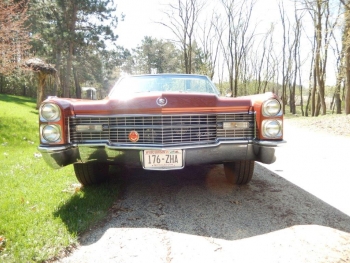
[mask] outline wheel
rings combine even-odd
[[[225,175],[229,183],[233,184],[240,185],[248,184],[251,180],[253,175],[255,162],[253,161],[235,161],[237,162],[228,163],[224,163],[224,167]]]
[[[84,186],[96,184],[100,183],[106,180],[108,176],[109,166],[108,164],[102,163],[77,163],[75,164],[74,165],[74,169],[76,177],[80,183]]]

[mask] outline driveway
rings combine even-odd
[[[287,121],[285,132],[288,144],[277,152],[278,161],[274,165],[264,166],[257,164],[252,182],[246,186],[230,186],[226,182],[221,165],[189,167],[181,171],[161,172],[153,172],[136,169],[125,169],[122,178],[122,194],[111,209],[109,218],[99,227],[85,234],[80,240],[81,246],[70,255],[58,261],[62,263],[75,262],[230,262],[350,262],[350,210],[349,171],[345,152],[350,150],[350,138],[331,136],[323,134],[318,135],[289,125]],[[344,150],[344,158],[340,158],[339,152]]]

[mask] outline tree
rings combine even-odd
[[[334,8],[330,8],[330,1],[318,0],[304,0],[304,4],[311,17],[313,21],[314,27],[314,39],[315,37],[314,59],[313,78],[314,84],[311,101],[312,101],[312,116],[318,116],[321,112],[322,116],[326,114],[325,91],[326,72],[328,59],[328,49],[330,45],[331,35],[338,23],[340,9],[337,9],[338,13],[333,16],[331,12]],[[334,18],[332,21],[332,16]],[[317,98],[315,97],[317,93]]]
[[[230,87],[231,91],[231,96],[236,97],[238,94],[238,87],[239,79],[244,63],[246,63],[245,58],[249,51],[254,35],[254,30],[250,32],[249,31],[251,23],[250,22],[255,1],[254,0],[246,1],[242,1],[236,5],[235,0],[221,0],[222,5],[224,8],[227,21],[227,34],[226,39],[222,41],[222,46],[224,55],[228,70]]]
[[[300,69],[301,65],[300,54],[301,34],[302,22],[301,22],[303,15],[298,15],[297,8],[295,4],[294,11],[295,22],[294,27],[294,38],[292,46],[292,60],[294,64],[293,72],[290,83],[292,83],[289,88],[290,92],[290,101],[289,99],[290,105],[290,111],[292,114],[296,114],[296,103],[295,99],[296,89],[296,84],[298,77],[298,73],[299,75],[299,85],[302,86],[301,79],[301,71]],[[302,88],[300,89],[301,97],[301,108],[303,107]]]
[[[345,66],[346,74],[345,103],[345,114],[350,114],[350,1],[348,0],[341,0],[342,4],[344,5],[345,11],[344,15],[345,17],[345,22],[343,34],[343,42],[345,53]]]
[[[254,90],[256,94],[265,93],[268,89],[268,84],[273,81],[277,71],[278,66],[275,62],[274,57],[275,54],[273,38],[274,40],[274,31],[275,27],[272,23],[271,26],[268,30],[263,36],[262,41],[255,49],[255,52],[250,52],[251,56],[250,57],[252,69],[253,72],[251,74],[256,81],[256,86]]]
[[[139,74],[145,73],[150,74],[155,71],[158,73],[177,72],[181,72],[181,53],[172,42],[160,40],[147,36],[145,36],[141,43],[133,52],[133,58],[134,62],[133,71]]]
[[[202,50],[203,56],[203,67],[200,73],[201,73],[210,77],[210,79],[213,79],[215,72],[218,59],[219,55],[220,44],[222,37],[223,32],[219,24],[219,16],[214,13],[208,23],[207,19],[203,24],[204,25],[199,25],[200,33],[199,38],[203,51]]]
[[[344,61],[345,45],[342,45],[340,49],[340,44],[337,38],[334,33],[332,33],[332,37],[336,46],[333,48],[333,52],[336,59],[337,69],[336,84],[331,104],[332,113],[334,113],[334,108],[336,108],[336,114],[340,114],[342,113],[342,109],[341,104],[342,106],[341,89],[342,83],[344,83],[345,76],[344,65],[343,66]],[[343,39],[342,43],[343,41],[344,43],[344,37],[345,37],[344,33],[342,37]]]
[[[33,4],[31,7],[31,19],[36,22],[32,32],[43,36],[34,44],[43,55],[49,56],[49,60],[54,61],[61,80],[63,97],[71,97],[72,79],[74,79],[76,96],[80,94],[80,86],[77,82],[79,79],[78,71],[82,71],[83,67],[80,67],[78,60],[83,61],[83,58],[79,58],[80,55],[93,54],[90,56],[93,62],[98,54],[106,49],[106,42],[111,42],[111,47],[117,36],[114,32],[118,22],[118,18],[115,14],[116,9],[113,0],[103,0],[99,1],[87,0],[58,0],[52,1],[42,0],[43,1],[33,0]],[[45,54],[45,50],[50,50],[49,54]]]
[[[30,40],[29,34],[27,28],[25,24],[27,20],[27,15],[28,1],[24,0],[17,1],[11,0],[6,1],[0,1],[0,75],[8,75],[22,63],[24,59],[28,56],[28,52],[30,48],[29,42]]]
[[[168,4],[168,10],[165,10],[164,13],[167,17],[170,23],[158,22],[171,30],[174,34],[176,38],[176,42],[180,44],[182,50],[183,56],[184,65],[185,73],[189,74],[193,73],[193,69],[192,60],[194,51],[193,49],[193,45],[195,38],[194,34],[198,19],[201,12],[206,3],[201,0],[178,0],[176,4]]]
[[[291,42],[291,24],[287,15],[286,14],[283,2],[281,1],[279,5],[280,16],[283,30],[282,59],[282,93],[281,97],[283,104],[283,112],[285,115],[285,108],[288,102],[287,95],[287,87],[289,84],[291,80],[292,54],[293,45]]]

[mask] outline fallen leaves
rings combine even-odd
[[[336,135],[346,136],[350,136],[350,115],[336,114],[332,115],[332,114],[321,116],[316,117],[318,118],[310,117],[304,117],[292,118],[288,119],[288,122],[298,127],[306,128],[310,131],[317,132],[322,132],[331,134]]]

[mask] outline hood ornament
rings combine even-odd
[[[158,106],[162,107],[166,105],[167,103],[167,99],[162,97],[159,97],[156,102]]]

